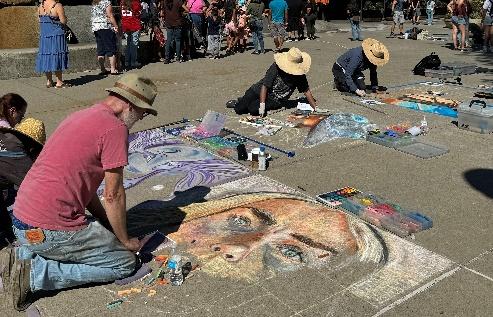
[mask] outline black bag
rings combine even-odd
[[[416,75],[420,75],[424,76],[425,74],[425,69],[434,69],[436,70],[440,68],[441,62],[440,58],[435,54],[437,53],[433,52],[431,54],[425,57],[414,67],[413,72]]]
[[[66,25],[64,27],[65,36],[68,44],[78,44],[79,41],[78,40],[74,32]]]

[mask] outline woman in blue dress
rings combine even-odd
[[[56,78],[55,88],[63,88],[69,86],[62,79],[62,71],[68,68],[68,48],[64,30],[67,20],[63,7],[61,4],[54,0],[45,0],[40,5],[38,9],[40,28],[40,34],[39,49],[36,61],[36,71],[40,73],[45,73],[47,80],[46,87],[48,88],[54,85],[52,74],[54,71]]]

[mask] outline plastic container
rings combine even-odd
[[[448,149],[441,146],[435,145],[419,142],[415,142],[415,143],[403,146],[397,147],[396,146],[396,150],[409,154],[425,159],[426,159],[442,155],[448,153],[449,151]]]
[[[182,260],[180,255],[173,255],[168,261],[168,268],[170,271],[170,281],[171,285],[175,286],[179,286],[183,284],[184,278],[182,270]]]
[[[458,110],[458,126],[459,128],[476,132],[483,134],[488,134],[493,132],[493,104],[487,104],[485,101],[476,99],[469,102],[463,103],[459,105]]]
[[[457,76],[473,74],[476,72],[476,66],[477,65],[468,63],[462,62],[454,62],[450,63],[447,63],[441,64],[440,68],[443,69],[448,70],[452,70],[453,72],[453,76]]]
[[[260,147],[260,148],[258,156],[258,170],[261,171],[265,171],[267,168],[266,163],[267,165],[267,161],[265,153],[265,147],[261,146]]]
[[[375,134],[371,135],[369,133],[366,137],[366,140],[370,142],[382,145],[387,147],[394,148],[410,144],[416,142],[415,138],[411,135],[403,134],[394,134],[397,136],[390,136],[384,133]]]

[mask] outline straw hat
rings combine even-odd
[[[39,153],[43,147],[46,140],[46,135],[44,123],[40,120],[32,118],[27,118],[18,124],[13,128],[0,127],[0,131],[10,132],[18,136],[21,141],[25,141],[34,147],[34,150]]]
[[[131,73],[123,76],[115,82],[114,87],[106,89],[106,91],[112,92],[126,99],[136,106],[145,109],[149,114],[157,115],[157,111],[151,107],[157,94],[157,88],[153,82],[149,79],[141,76],[135,73]]]
[[[311,58],[309,54],[301,51],[297,47],[293,47],[287,52],[274,54],[274,58],[277,65],[280,69],[289,74],[294,75],[303,75],[307,74],[310,68],[311,62]]]
[[[388,50],[382,43],[376,40],[371,38],[367,38],[362,42],[362,46],[364,53],[368,59],[371,63],[377,66],[383,66],[389,61],[390,57]]]

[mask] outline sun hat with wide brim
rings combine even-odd
[[[303,75],[307,74],[310,68],[311,64],[311,58],[309,54],[301,51],[297,47],[292,47],[288,52],[274,54],[274,59],[278,67],[285,72],[292,75]]]
[[[376,40],[371,38],[366,38],[362,43],[362,47],[365,55],[371,63],[377,66],[382,66],[386,64],[390,59],[390,55],[388,50],[385,45],[380,42]]]
[[[17,136],[22,142],[26,142],[31,145],[38,154],[41,151],[46,140],[46,135],[44,123],[40,120],[32,118],[26,118],[14,127],[16,128],[4,127],[0,127],[0,131],[9,132]]]
[[[115,82],[114,87],[107,88],[106,91],[112,92],[126,99],[137,107],[144,109],[150,114],[157,115],[157,111],[151,107],[157,94],[157,88],[153,82],[150,79],[135,73],[131,73],[123,76]]]

